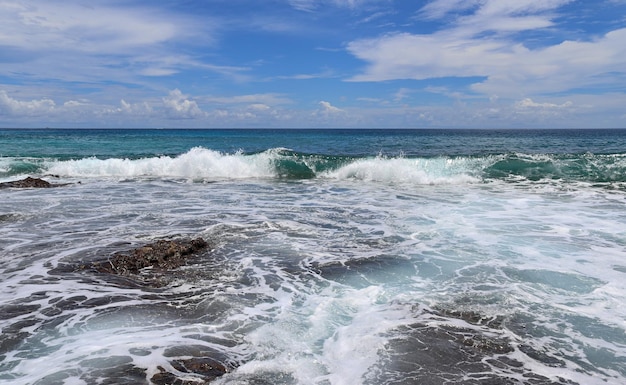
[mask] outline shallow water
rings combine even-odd
[[[518,171],[498,178],[483,172],[504,155],[493,154],[467,159],[385,157],[345,158],[326,170],[313,166],[314,176],[285,178],[276,173],[271,153],[224,153],[198,149],[168,158],[45,160],[39,175],[57,174],[48,180],[72,185],[49,189],[0,189],[0,274],[3,289],[0,293],[0,382],[15,384],[164,383],[175,378],[195,383],[211,378],[207,366],[226,371],[217,373],[216,384],[573,384],[620,384],[626,382],[626,280],[626,192],[619,177],[601,181],[578,178],[531,177]],[[120,277],[97,273],[84,266],[157,239],[199,236],[213,242],[213,249],[190,260],[188,264],[172,272],[145,271],[143,277],[159,278],[156,286],[140,277]],[[616,165],[611,172],[623,176],[624,166]]]

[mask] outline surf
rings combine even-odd
[[[373,156],[357,156],[353,155],[306,153],[280,147],[249,153],[243,151],[225,152],[203,147],[194,147],[179,154],[136,157],[85,157],[65,159],[26,157],[0,157],[0,179],[4,180],[24,176],[39,176],[52,175],[61,178],[87,180],[99,178],[116,179],[177,179],[195,182],[208,182],[224,180],[271,179],[298,181],[316,179],[354,181],[364,183],[406,184],[413,185],[455,185],[500,182],[558,182],[563,183],[582,182],[596,184],[626,184],[626,154],[540,154],[514,153],[459,156],[410,156],[402,154],[391,156],[380,153]]]

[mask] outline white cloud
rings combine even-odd
[[[320,101],[319,104],[321,106],[321,110],[320,112],[324,115],[334,114],[339,113],[344,111],[339,108],[334,106],[329,102],[325,101]]]
[[[433,0],[420,10],[420,15],[428,19],[439,19],[454,13],[457,17],[457,27],[459,32],[463,32],[466,36],[484,31],[517,31],[548,27],[554,23],[550,20],[555,16],[550,12],[573,0],[519,0],[513,1],[491,0]],[[473,13],[466,14],[468,10],[473,10]]]
[[[253,104],[278,105],[294,103],[291,99],[285,97],[280,94],[270,93],[265,94],[253,94],[230,96],[206,96],[201,98],[203,102],[207,103],[224,104]]]
[[[179,72],[179,71],[171,68],[153,67],[149,67],[142,69],[138,72],[140,75],[147,76],[156,77],[167,76],[175,74]]]
[[[530,98],[525,98],[513,104],[511,113],[522,116],[525,121],[546,121],[557,122],[560,120],[567,121],[578,115],[573,102],[569,100],[559,104],[555,103],[547,102],[540,103],[535,101]]]
[[[573,103],[571,101],[567,101],[561,104],[547,103],[549,102],[539,103],[535,102],[530,98],[526,98],[516,103],[516,107],[519,109],[538,109],[536,108],[545,109],[555,109],[568,108],[573,106]]]
[[[289,0],[288,3],[293,7],[298,10],[305,11],[312,11],[316,8],[317,4],[320,1],[316,0]]]
[[[153,113],[153,109],[147,102],[133,103],[128,103],[123,98],[120,102],[120,107],[115,111],[122,112],[126,114],[135,115],[149,115]]]
[[[420,14],[426,18],[431,19],[438,19],[443,17],[449,13],[453,12],[460,12],[469,9],[473,8],[479,4],[480,4],[480,0],[435,0],[427,4],[420,10]]]
[[[551,12],[561,6],[573,0],[520,0],[512,1],[488,0],[483,2],[474,14],[459,18],[459,28],[466,33],[470,32],[479,33],[485,31],[508,32],[513,32],[534,29],[545,28],[553,25],[552,19],[555,15]]]
[[[172,39],[183,32],[184,25],[178,24],[173,20],[148,9],[125,7],[116,7],[95,2],[88,6],[70,1],[61,2],[53,0],[34,0],[27,3],[9,0],[0,4],[1,13],[0,44],[31,50],[64,50],[100,53],[115,53],[126,52],[139,46],[147,46],[157,44]]]
[[[260,103],[256,103],[248,106],[247,108],[254,111],[266,111],[271,109],[271,107],[265,104]]]
[[[332,5],[338,7],[351,8],[355,8],[362,5],[369,3],[376,2],[380,2],[382,0],[288,0],[289,4],[296,9],[303,11],[312,11],[319,7],[326,5]]]
[[[23,101],[18,100],[11,97],[4,90],[0,90],[0,110],[4,110],[8,115],[21,116],[39,116],[47,114],[54,111],[56,108],[56,104],[52,99],[45,98],[37,100]]]
[[[513,32],[532,30],[551,26],[555,10],[571,0],[527,0],[515,1],[483,0],[463,2],[465,8],[472,8],[471,14],[458,17],[450,27],[431,34],[394,33],[375,38],[357,40],[348,44],[348,51],[369,64],[362,73],[348,79],[354,81],[382,81],[402,79],[413,79],[418,80],[449,77],[483,77],[483,80],[473,85],[472,89],[483,94],[516,97],[538,93],[560,92],[582,87],[607,85],[606,73],[624,73],[626,66],[626,29],[618,29],[589,41],[566,41],[546,47],[530,48],[524,45]],[[436,18],[443,17],[454,10],[461,3],[456,0],[436,0],[422,9],[423,17]]]
[[[11,121],[20,122],[34,122],[38,128],[43,124],[56,123],[66,126],[90,124],[95,120],[106,125],[111,118],[123,117],[132,120],[140,119],[145,126],[146,118],[158,117],[155,111],[147,101],[136,103],[128,103],[123,98],[118,106],[96,104],[86,99],[70,100],[58,104],[48,98],[28,100],[22,100],[12,97],[4,90],[0,90],[0,115],[4,116],[7,123]]]
[[[76,82],[94,82],[114,80],[118,82],[138,84],[143,82],[142,76],[170,76],[189,68],[201,68],[208,71],[224,73],[233,70],[229,68],[200,63],[192,57],[180,52],[182,47],[192,41],[195,45],[211,46],[214,42],[215,29],[220,26],[215,20],[174,13],[159,5],[137,6],[129,3],[98,0],[87,3],[77,0],[33,0],[29,1],[5,0],[0,2],[0,46],[13,52],[14,61],[0,63],[2,72],[12,73],[15,78],[25,77]]]
[[[472,103],[455,103],[447,106],[435,105],[402,105],[393,102],[393,95],[389,96],[390,100],[359,98],[363,103],[361,107],[338,108],[328,101],[321,101],[312,109],[284,109],[261,103],[241,103],[223,104],[217,109],[201,109],[198,103],[203,97],[191,97],[176,89],[163,98],[133,99],[137,102],[128,102],[124,98],[114,105],[97,104],[85,99],[73,99],[63,103],[44,98],[34,99],[30,97],[17,98],[0,89],[0,114],[4,117],[2,124],[39,127],[43,124],[67,127],[209,127],[344,127],[570,127],[614,127],[623,123],[623,107],[626,103],[626,94],[619,93],[600,95],[570,95],[558,97],[522,98],[515,101],[494,99],[490,101],[476,100]],[[429,92],[447,93],[446,88],[430,87]]]
[[[180,90],[177,89],[170,91],[168,96],[163,98],[163,104],[166,110],[171,117],[188,119],[205,117],[206,113],[200,109],[196,101],[189,100]]]
[[[401,88],[395,93],[394,97],[394,100],[398,102],[409,97],[409,96],[413,91],[407,88]]]
[[[276,79],[287,80],[301,80],[320,79],[324,79],[331,78],[336,76],[332,70],[328,69],[318,73],[303,74],[287,75],[283,75],[275,77]],[[320,49],[319,50],[324,51],[326,49]]]

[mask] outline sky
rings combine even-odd
[[[0,127],[171,128],[619,128],[626,128],[626,0],[170,0],[0,0]]]

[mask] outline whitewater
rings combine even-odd
[[[624,384],[626,375],[626,130],[21,130],[0,130],[0,183],[32,176],[64,186],[44,189],[0,189],[0,384],[321,384]],[[157,240],[197,237],[207,240],[212,248],[179,268],[163,272],[148,268],[136,277],[112,277],[82,267]],[[158,286],[143,278],[157,276]]]

